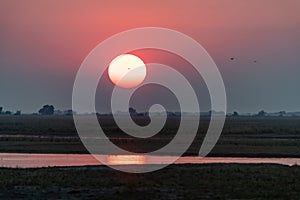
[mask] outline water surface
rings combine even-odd
[[[39,167],[62,166],[76,166],[99,165],[104,165],[89,154],[39,154],[17,153],[0,153],[0,167],[10,167],[14,168],[18,167],[23,168],[35,168]],[[230,157],[210,157],[202,158],[194,156],[189,156],[187,157],[182,157],[177,160],[174,164],[197,164],[220,163],[269,163],[287,165],[300,165],[300,158],[252,158]],[[168,162],[173,157],[169,156],[151,156],[129,155],[100,155],[109,165],[133,165],[156,164],[164,164]]]

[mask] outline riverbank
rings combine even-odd
[[[270,164],[213,164],[197,165],[192,164],[188,165],[171,165],[164,169],[158,171],[145,174],[129,174],[116,171],[104,166],[92,167],[62,167],[31,169],[14,169],[0,168],[0,199],[6,199],[12,198],[45,199],[121,199],[125,197],[128,199],[141,199],[145,200],[150,199],[298,199],[300,195],[300,167],[296,166],[285,166]]]
[[[295,117],[283,118],[278,117],[270,118],[241,117],[235,118],[227,118],[220,139],[212,151],[209,155],[211,157],[251,157],[266,158],[271,157],[282,158],[300,158],[300,118]],[[0,152],[5,153],[35,153],[84,154],[88,153],[82,144],[78,136],[71,116],[0,116]],[[169,143],[176,133],[178,123],[180,118],[176,117],[170,118],[161,132],[153,137],[146,139],[139,139],[133,138],[123,133],[116,125],[111,117],[99,117],[99,121],[110,141],[122,148],[132,152],[150,152],[159,149]],[[201,118],[198,133],[193,143],[184,155],[189,156],[198,155],[199,150],[209,124],[209,118]],[[147,123],[147,118],[138,116],[135,120],[140,124]],[[111,153],[103,151],[102,155]]]

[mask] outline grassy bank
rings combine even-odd
[[[241,117],[237,118],[227,118],[223,132],[217,144],[209,156],[237,156],[260,157],[300,157],[300,118],[268,118]],[[0,116],[0,152],[44,153],[87,153],[78,136],[71,116]],[[179,121],[179,118],[170,118],[161,132],[155,136],[148,139],[135,139],[123,133],[115,124],[111,117],[100,117],[99,121],[110,140],[119,146],[127,150],[138,152],[144,152],[153,151],[160,148],[168,143],[173,138],[176,133]],[[200,127],[196,139],[186,153],[186,155],[197,155],[209,123],[209,118],[203,118],[200,122]],[[147,123],[147,118],[141,117],[135,119],[138,123],[143,124]]]
[[[33,199],[55,199],[59,198],[78,199],[122,199],[126,196],[126,199],[216,199],[298,199],[300,195],[300,167],[295,166],[291,167],[276,165],[252,165],[230,164],[210,164],[208,165],[172,165],[162,170],[146,174],[128,174],[112,170],[107,167],[56,168],[30,169],[0,169],[0,198],[19,197],[23,197]]]

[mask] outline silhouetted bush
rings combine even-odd
[[[5,111],[4,114],[7,115],[11,115],[13,113],[10,111]]]
[[[40,115],[53,115],[54,113],[54,106],[52,105],[44,105],[43,108],[42,108],[38,111]]]
[[[239,116],[238,112],[234,111],[232,116],[237,117]]]
[[[261,117],[265,117],[267,113],[263,110],[262,110],[258,112],[257,116]]]
[[[14,115],[18,116],[21,115],[21,111],[16,111],[16,113]]]
[[[137,115],[137,112],[134,108],[130,107],[129,110],[130,115]]]

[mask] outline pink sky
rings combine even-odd
[[[0,100],[0,105],[12,110],[21,109],[29,112],[37,110],[42,104],[47,103],[55,104],[59,108],[71,107],[71,98],[72,86],[76,72],[85,56],[100,42],[113,34],[132,28],[148,26],[156,26],[174,29],[182,32],[192,37],[205,47],[217,64],[223,76],[225,85],[227,90],[229,110],[239,110],[245,112],[256,111],[262,108],[269,110],[300,110],[300,96],[298,86],[300,82],[300,61],[299,57],[300,47],[300,0],[259,0],[243,1],[235,0],[213,1],[106,1],[10,1],[0,1],[0,91],[3,95]],[[229,57],[234,57],[235,61],[230,61]]]

